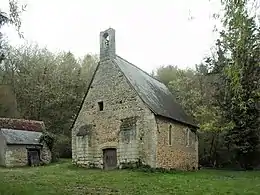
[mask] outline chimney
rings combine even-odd
[[[115,30],[111,28],[108,29],[104,31],[100,32],[100,61],[105,61],[103,60],[114,58],[115,56]]]

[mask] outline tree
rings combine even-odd
[[[21,118],[39,120],[43,120],[48,132],[58,135],[54,147],[54,151],[60,155],[68,157],[70,154],[70,138],[71,134],[70,130],[73,120],[77,113],[97,64],[97,60],[96,56],[87,55],[84,59],[76,59],[74,55],[70,52],[63,52],[55,54],[45,48],[41,48],[37,45],[23,45],[23,46],[16,48],[10,46],[7,51],[4,65],[1,67],[4,76],[0,78],[1,84],[5,84],[11,87],[16,97],[17,107]],[[0,113],[2,117],[7,117],[7,114]],[[12,112],[13,108],[11,108],[9,112]]]
[[[19,6],[16,0],[9,0],[9,14],[6,13],[1,10],[0,11],[0,29],[1,31],[1,29],[4,25],[9,24],[15,27],[20,37],[23,37],[23,35],[21,31],[21,20],[20,16],[23,11],[25,11],[26,5],[22,5],[21,8]],[[0,31],[0,64],[4,60],[5,56],[5,52],[6,48],[5,49],[6,40],[5,40],[2,32]]]
[[[217,98],[218,106],[221,107],[221,113],[223,117],[230,125],[225,137],[227,142],[227,147],[235,153],[235,159],[239,162],[240,166],[246,169],[250,168],[254,164],[259,142],[259,130],[260,125],[259,120],[259,110],[257,106],[260,96],[259,86],[260,72],[260,29],[256,22],[256,15],[249,16],[248,9],[248,0],[239,0],[235,1],[231,0],[221,1],[225,11],[223,19],[224,29],[221,34],[218,44],[218,58],[213,64],[213,72],[218,78],[216,84],[218,91],[216,98]]]

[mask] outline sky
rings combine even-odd
[[[8,36],[9,40],[12,45],[19,45],[26,41],[30,43],[37,43],[42,47],[46,47],[53,52],[62,51],[71,51],[76,57],[82,57],[88,53],[99,54],[99,32],[111,27],[115,29],[116,33],[116,54],[122,57],[146,71],[150,72],[163,65],[176,65],[181,68],[193,68],[196,63],[200,63],[206,55],[210,53],[210,48],[212,47],[217,36],[213,31],[214,25],[217,22],[212,19],[211,15],[220,9],[219,0],[153,0],[89,0],[18,0],[19,4],[27,4],[26,10],[22,15],[22,29],[25,40],[20,40],[13,28],[9,27],[5,27],[3,32]],[[8,0],[1,0],[0,5],[2,11],[8,11]]]

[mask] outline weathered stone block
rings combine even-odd
[[[73,163],[82,164],[94,164],[99,167],[103,168],[103,150],[109,148],[116,149],[117,153],[116,155],[118,163],[123,162],[137,161],[139,160],[152,167],[174,168],[185,169],[191,169],[190,167],[197,167],[198,160],[197,159],[198,154],[196,136],[191,134],[191,139],[188,145],[186,146],[185,126],[175,122],[163,120],[154,115],[152,111],[147,107],[136,92],[118,67],[110,60],[100,62],[100,63],[87,95],[85,99],[81,110],[74,125],[72,132],[72,153]],[[80,127],[88,124],[93,126],[91,137],[86,138],[82,136],[77,136]],[[168,143],[168,131],[169,125],[172,125],[172,133],[173,137],[171,147]]]
[[[174,168],[179,169],[190,170],[194,168],[197,169],[198,167],[198,145],[196,135],[195,133],[193,136],[187,136],[187,128],[186,126],[170,121],[157,118],[158,130],[157,140],[158,138],[157,153],[157,167],[168,168]],[[169,145],[169,128],[170,124],[172,127],[172,145]],[[187,139],[190,139],[190,143],[191,144],[187,145]]]
[[[118,160],[127,158],[136,159],[139,155],[139,142],[135,141],[140,129],[148,129],[145,131],[156,131],[156,126],[153,114],[143,103],[142,101],[136,93],[131,87],[126,79],[115,65],[110,61],[106,61],[106,63],[101,63],[92,84],[93,88],[90,88],[80,113],[74,126],[72,134],[72,158],[77,159],[83,155],[87,156],[94,155],[94,159],[99,159],[97,160],[103,162],[103,149],[111,147],[117,148],[118,155]],[[81,152],[83,151],[82,146],[86,140],[78,141],[81,139],[76,136],[80,126],[84,125],[86,123],[94,125],[93,132],[94,132],[91,138],[93,144],[91,150],[86,146],[87,153]],[[122,121],[124,121],[125,126],[132,123],[136,125],[135,127],[134,140],[131,140],[129,144],[122,144],[120,137],[120,126],[122,125]],[[150,152],[148,145],[153,145],[148,141],[152,141],[151,137],[146,139],[145,144],[148,151],[143,154],[149,154],[149,157],[141,157],[147,160],[148,165],[151,157],[155,158],[155,152]],[[103,101],[104,111],[99,111],[98,101]],[[154,144],[153,147],[157,147]]]

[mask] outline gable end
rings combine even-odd
[[[98,62],[98,65],[97,65],[95,70],[93,74],[90,82],[87,88],[87,90],[81,102],[80,106],[76,115],[74,119],[70,129],[71,129],[73,128],[75,124],[79,114],[84,104],[84,102],[86,98],[90,88],[92,84],[95,77],[97,71],[100,65],[100,62]]]
[[[149,74],[139,68],[121,57],[116,55],[116,58],[113,59],[113,61],[119,68],[123,73],[132,87],[136,92],[141,99],[150,110],[156,115],[163,116],[170,119],[177,121],[184,124],[193,126],[198,127],[192,117],[188,116],[180,105],[176,101],[174,96],[164,84],[150,76]]]
[[[125,78],[127,82],[131,88],[140,99],[147,108],[153,112],[153,114],[156,114],[156,112],[147,104],[136,90],[132,84],[131,83],[127,76],[126,76],[124,72],[117,63],[113,60],[112,59],[112,63],[118,67],[120,71],[123,75]]]

